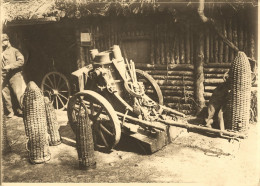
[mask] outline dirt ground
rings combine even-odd
[[[51,156],[51,160],[45,164],[33,165],[28,162],[28,155],[25,148],[26,138],[24,130],[24,126],[22,118],[12,119],[8,120],[8,137],[12,144],[12,151],[8,154],[3,156],[2,161],[2,176],[3,184],[9,182],[20,182],[33,183],[37,182],[46,183],[63,183],[67,182],[76,183],[134,183],[138,182],[143,183],[205,183],[209,185],[256,185],[259,181],[259,174],[258,170],[259,160],[259,147],[257,130],[260,130],[256,124],[250,124],[249,135],[247,139],[239,141],[228,140],[186,131],[187,130],[172,128],[174,141],[162,149],[151,155],[144,155],[135,143],[130,143],[128,138],[122,136],[121,140],[117,147],[110,153],[95,152],[97,163],[97,168],[88,171],[78,170],[78,164],[75,137],[70,127],[67,123],[66,112],[58,112],[58,120],[60,124],[60,131],[63,141],[60,146],[50,146]]]

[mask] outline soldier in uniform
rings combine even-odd
[[[7,112],[7,117],[11,119],[14,115],[14,112],[12,103],[13,103],[11,91],[12,91],[19,104],[18,103],[17,115],[22,115],[22,100],[23,96],[26,86],[22,73],[22,71],[24,63],[24,59],[23,55],[19,52],[19,50],[11,46],[8,35],[6,34],[2,34],[2,88],[2,93],[5,106],[8,113]]]

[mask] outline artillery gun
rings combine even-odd
[[[160,149],[170,142],[169,130],[169,126],[175,126],[185,128],[192,128],[198,130],[206,131],[219,134],[223,137],[227,136],[237,138],[244,138],[245,136],[239,133],[224,130],[212,129],[201,126],[190,124],[185,120],[185,114],[167,107],[163,105],[163,97],[160,88],[156,82],[150,75],[143,71],[135,68],[134,62],[130,60],[130,62],[122,57],[121,51],[118,45],[115,45],[107,51],[100,52],[96,49],[91,50],[92,64],[86,66],[72,73],[78,80],[79,91],[69,99],[67,111],[69,122],[72,129],[75,133],[78,118],[81,113],[88,114],[92,126],[95,148],[104,151],[109,151],[116,146],[120,139],[122,132],[132,137],[143,143],[146,147],[146,151],[152,153]]]

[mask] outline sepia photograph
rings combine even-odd
[[[1,171],[0,186],[25,185],[100,184],[115,183],[132,184],[215,185],[219,186],[244,185],[258,185],[260,181],[260,155],[258,109],[258,0],[67,0],[0,0],[1,38],[2,46],[0,50],[2,63],[0,72],[1,84],[0,114],[1,128]]]

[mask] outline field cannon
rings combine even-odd
[[[150,75],[143,71],[135,68],[134,62],[123,58],[120,49],[118,45],[114,45],[110,50],[101,52],[96,49],[91,50],[91,55],[93,63],[82,68],[72,73],[72,75],[77,76],[79,91],[69,98],[67,112],[70,126],[75,133],[78,118],[81,113],[88,114],[93,130],[93,136],[96,149],[108,151],[115,147],[119,141],[122,132],[139,140],[147,145],[150,152],[155,152],[170,142],[169,137],[169,126],[175,126],[185,128],[220,134],[221,137],[244,138],[244,135],[235,132],[208,128],[201,126],[190,124],[186,121],[184,114],[163,105],[163,97],[160,88],[154,79]]]

